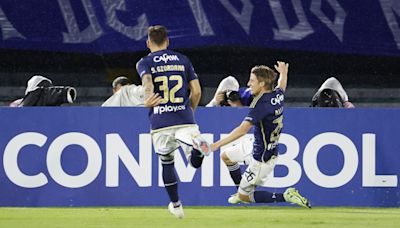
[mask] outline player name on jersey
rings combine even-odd
[[[151,71],[153,74],[156,73],[164,72],[177,71],[184,72],[185,70],[185,66],[183,65],[160,65],[162,66],[151,67]]]

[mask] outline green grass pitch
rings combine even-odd
[[[233,228],[240,227],[252,228],[257,227],[330,227],[341,228],[370,227],[379,228],[400,227],[400,208],[359,208],[337,207],[317,207],[312,209],[308,209],[297,207],[247,207],[243,206],[221,207],[198,207],[184,207],[185,215],[185,219],[177,219],[171,215],[165,207],[126,207],[118,208],[114,207],[74,208],[12,208],[6,207],[0,208],[0,228],[6,228],[23,227],[21,228],[70,227],[74,228],[83,227],[87,228],[112,227],[150,227],[154,228],[161,227],[229,227]]]

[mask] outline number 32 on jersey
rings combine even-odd
[[[178,75],[172,75],[168,77],[166,76],[158,76],[154,78],[154,82],[157,83],[161,82],[161,84],[159,84],[158,90],[163,93],[162,97],[161,104],[164,104],[169,102],[174,103],[180,103],[184,102],[182,97],[177,97],[175,94],[181,89],[183,85],[183,81],[182,76]],[[176,82],[176,85],[171,88],[170,89],[170,85],[174,82]]]

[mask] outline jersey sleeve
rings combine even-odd
[[[187,74],[188,76],[187,81],[189,82],[193,80],[198,79],[198,77],[191,62],[188,59],[187,70]]]
[[[149,65],[147,63],[143,57],[142,59],[137,62],[136,67],[137,73],[139,74],[140,78],[144,77],[142,76],[146,74],[151,74],[151,70]]]
[[[247,116],[245,117],[244,121],[248,121],[252,123],[254,125],[262,120],[268,113],[268,108],[266,107],[266,103],[260,102],[253,106],[255,107],[249,109],[249,112]]]

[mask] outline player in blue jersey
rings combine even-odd
[[[237,127],[226,137],[212,144],[210,149],[213,151],[243,136],[254,126],[254,141],[252,149],[252,157],[246,170],[241,177],[240,166],[232,161],[231,167],[229,168],[231,175],[235,182],[240,182],[237,194],[232,195],[227,201],[234,204],[242,202],[247,203],[258,203],[289,202],[305,207],[310,208],[310,204],[308,200],[299,194],[297,190],[293,188],[289,188],[283,193],[273,193],[266,191],[255,191],[255,187],[260,185],[265,182],[267,176],[271,173],[275,166],[278,153],[278,142],[283,124],[283,116],[284,94],[287,84],[288,64],[283,62],[278,61],[274,68],[280,73],[277,86],[273,88],[277,74],[273,70],[266,66],[256,66],[252,68],[248,84],[254,97],[248,114],[242,123]]]
[[[201,136],[198,125],[195,122],[193,113],[199,103],[201,96],[201,90],[199,80],[189,59],[185,56],[179,53],[167,49],[169,42],[167,35],[167,29],[163,26],[158,25],[149,27],[148,32],[147,47],[150,49],[151,53],[140,60],[137,64],[137,71],[141,77],[145,95],[145,107],[151,107],[149,114],[151,126],[151,132],[154,148],[160,159],[162,164],[162,173],[164,184],[171,202],[168,206],[169,211],[178,218],[183,218],[184,214],[182,204],[179,200],[177,182],[174,165],[174,151],[180,147],[184,150],[188,157],[189,163],[195,168],[199,168],[202,164],[204,158],[210,151],[209,145]]]

